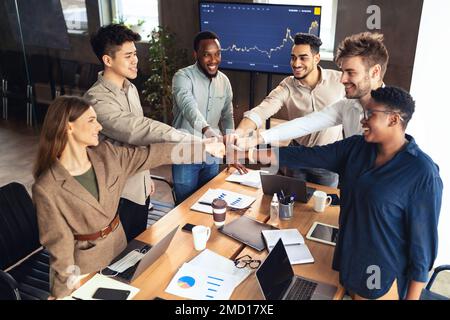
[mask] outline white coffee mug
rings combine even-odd
[[[313,193],[314,205],[314,211],[319,212],[324,212],[325,208],[329,206],[331,204],[332,200],[331,196],[328,196],[325,192],[317,190]]]
[[[199,226],[195,226],[192,230],[193,239],[194,243],[194,248],[198,251],[204,250],[206,247],[207,240],[209,239],[211,231],[210,227],[208,227],[201,225],[197,225]]]

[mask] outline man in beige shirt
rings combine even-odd
[[[291,66],[294,74],[286,78],[266,97],[260,105],[244,114],[244,118],[236,130],[244,134],[250,130],[254,130],[263,126],[266,120],[281,110],[285,111],[289,120],[304,116],[317,111],[345,97],[344,87],[340,81],[341,74],[339,71],[324,69],[319,66],[320,58],[319,50],[322,43],[320,39],[313,35],[300,33],[295,35],[294,44],[291,53]],[[325,145],[342,139],[342,126],[340,125],[296,139],[294,143],[310,147],[318,145]],[[337,174],[319,168],[315,169],[308,169],[286,173],[316,183],[333,186],[337,186],[338,180]]]
[[[135,79],[138,71],[137,67],[138,59],[136,53],[135,42],[141,39],[138,34],[121,25],[112,24],[101,28],[91,37],[91,43],[93,50],[104,67],[104,71],[99,73],[98,80],[88,91],[85,96],[90,101],[97,114],[98,120],[103,127],[102,134],[107,138],[119,144],[126,144],[140,146],[146,146],[152,143],[161,142],[178,142],[184,140],[191,139],[191,135],[179,131],[163,123],[144,117],[137,88],[127,79]],[[148,212],[149,196],[153,191],[153,184],[148,170],[129,178],[122,194],[118,211],[128,240],[132,239],[146,229]]]

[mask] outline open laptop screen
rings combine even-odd
[[[267,300],[281,300],[288,288],[294,276],[294,273],[283,244],[280,239],[256,273],[257,278],[264,295]]]

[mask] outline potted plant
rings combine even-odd
[[[176,35],[160,25],[151,32],[149,43],[149,56],[148,61],[151,74],[144,84],[144,88],[142,92],[144,99],[149,105],[149,111],[145,113],[147,116],[165,123],[170,124],[172,120],[172,79],[176,71],[188,65],[189,61],[186,49],[179,49],[176,45]]]
[[[143,37],[144,29],[145,20],[139,18],[137,24],[135,24],[131,25],[130,29],[139,34]]]

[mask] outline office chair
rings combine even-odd
[[[174,191],[172,183],[163,177],[154,175],[151,175],[151,178],[156,181],[160,181],[168,185],[171,190],[171,192],[173,203],[162,202],[157,200],[152,197],[151,200],[152,207],[149,209],[149,213],[147,223],[147,227],[149,227],[155,223],[166,214],[174,208],[175,204],[176,197]]]
[[[27,191],[23,185],[14,182],[0,188],[0,300],[46,300],[50,294],[49,291],[49,255],[42,247],[39,242],[39,235],[36,212],[31,199]]]
[[[443,265],[436,268],[435,269],[427,285],[422,291],[421,295],[420,300],[450,300],[450,298],[431,291],[431,288],[436,278],[440,272],[446,270],[450,270],[450,265]]]

